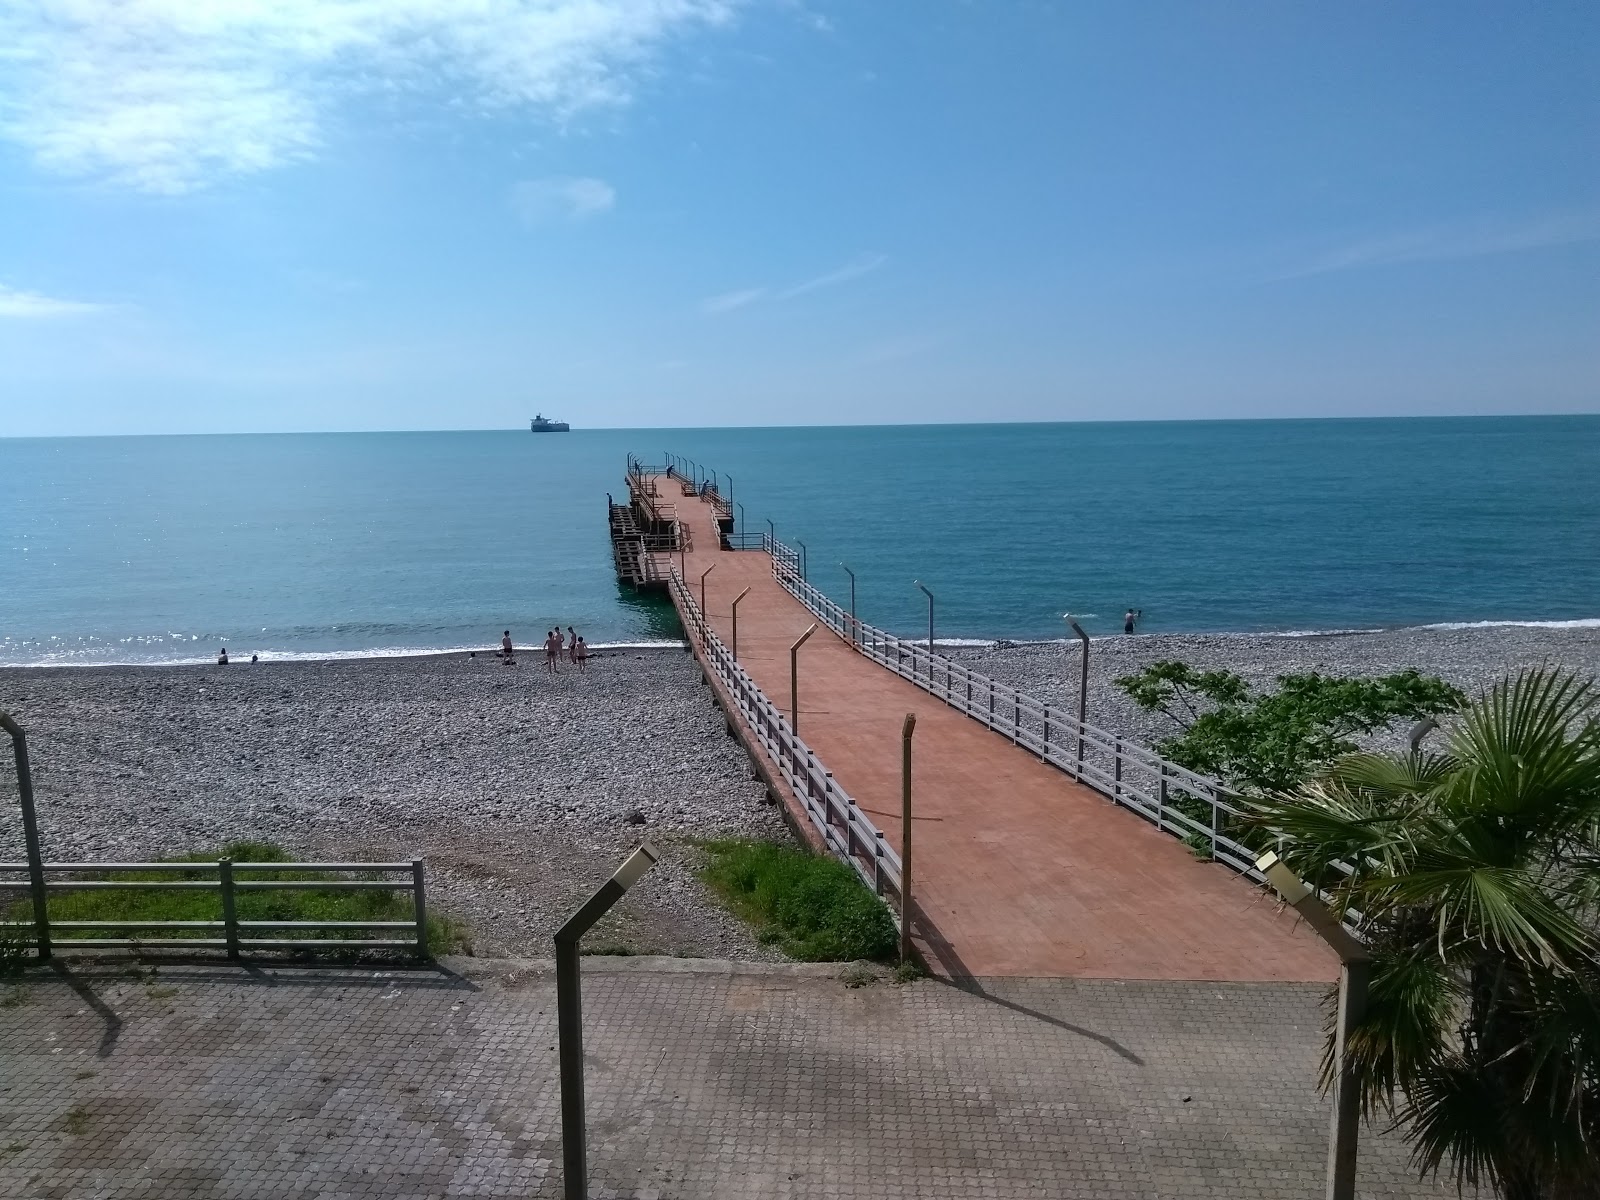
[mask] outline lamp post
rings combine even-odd
[[[1439,728],[1438,720],[1428,717],[1414,724],[1408,734],[1408,741],[1410,749],[1413,753],[1420,753],[1422,739]]]
[[[1068,614],[1062,614],[1064,619],[1082,643],[1080,674],[1077,752],[1077,760],[1080,765],[1080,774],[1085,755],[1085,736],[1090,640],[1077,621]]]
[[[717,564],[714,562],[700,574],[700,603],[702,619],[708,619],[708,611],[706,607],[706,578],[715,568]]]
[[[814,621],[809,627],[790,648],[791,670],[791,728],[798,736],[798,651],[815,632],[818,626]]]
[[[1349,1055],[1349,1039],[1365,1013],[1372,961],[1366,948],[1346,929],[1328,906],[1272,851],[1257,859],[1256,868],[1264,873],[1268,882],[1339,956],[1341,967],[1334,1049],[1333,1102],[1324,1200],[1354,1200],[1360,1114],[1360,1097]]]
[[[740,504],[736,505],[739,516],[739,525],[738,530],[742,540],[746,527],[744,505]]]
[[[0,727],[11,737],[23,819],[25,850],[28,863],[30,887],[34,917],[36,950],[40,961],[48,961],[52,958],[45,883],[35,810],[30,766],[24,731],[7,712],[0,711]]]
[[[647,842],[639,846],[607,881],[554,934],[557,982],[559,1060],[565,1200],[588,1200],[587,1177],[580,955],[580,941],[585,932],[619,900],[658,860],[659,853]]]
[[[768,546],[769,553],[776,557],[776,546],[775,527],[771,518],[767,518],[767,523],[769,527]]]
[[[752,590],[751,586],[747,586],[733,601],[731,606],[732,616],[732,654],[734,661],[738,662],[738,618],[737,611],[740,601]]]
[[[929,677],[931,683],[933,667],[934,641],[934,597],[929,589],[918,580],[914,584],[928,597],[928,639],[927,646],[929,658]]]
[[[853,644],[859,644],[858,627],[856,617],[856,576],[852,569],[841,561],[838,565],[846,572],[850,579],[850,599],[851,639]]]
[[[911,957],[911,913],[912,909],[911,862],[911,782],[912,738],[916,721],[915,713],[906,713],[902,730],[902,832],[901,855],[901,917],[900,962],[909,962]]]
[[[797,538],[795,543],[800,547],[801,555],[800,566],[803,581],[807,580],[807,548],[805,543]]]

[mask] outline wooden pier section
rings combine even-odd
[[[790,647],[819,616],[779,581],[785,550],[766,538],[761,549],[738,549],[727,501],[711,489],[630,461],[630,505],[613,505],[613,543],[617,545],[617,507],[633,509],[632,547],[618,553],[618,573],[641,586],[668,585],[724,709],[757,755],[766,755],[765,773],[799,829],[818,844],[814,779],[852,799],[863,819],[844,835],[850,848],[880,836],[889,849],[866,869],[856,848],[856,868],[897,894],[901,815],[901,727],[907,712],[917,714],[913,748],[913,936],[929,967],[948,977],[1064,977],[1252,982],[1335,980],[1339,962],[1320,940],[1250,879],[1218,861],[1203,861],[1181,840],[1041,758],[1037,729],[1023,733],[1021,706],[1009,736],[1002,717],[983,720],[916,685],[864,652],[856,625],[843,636],[825,625],[799,650],[797,733],[817,766],[782,772],[784,751],[772,731],[790,717]],[[765,696],[764,706],[732,695],[728,654]],[[971,701],[972,679],[951,666],[944,685],[947,699]],[[1050,754],[1052,712],[1044,709],[1043,748]],[[1112,791],[1122,786],[1124,759],[1118,754]],[[738,607],[737,651],[731,602],[748,588]],[[939,691],[936,662],[929,658],[929,688]],[[1161,767],[1160,796],[1167,796],[1167,767]]]

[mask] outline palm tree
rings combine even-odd
[[[1594,684],[1557,671],[1535,670],[1501,682],[1468,707],[1451,734],[1449,753],[1354,754],[1292,793],[1255,802],[1253,820],[1280,841],[1279,856],[1357,925],[1374,957],[1367,1009],[1348,1046],[1367,1116],[1384,1113],[1411,1139],[1415,1164],[1428,1175],[1447,1163],[1458,1184],[1494,1186],[1508,1200],[1566,1200],[1600,1197],[1600,725]]]

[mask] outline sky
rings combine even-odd
[[[1600,412],[1600,4],[1583,3],[1077,3],[916,0],[0,0],[0,436],[518,427],[537,411],[587,427],[629,427]]]

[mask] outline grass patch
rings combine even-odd
[[[296,921],[410,921],[413,912],[410,886],[346,891],[335,889],[235,891],[238,921],[273,920]],[[220,892],[211,890],[94,890],[52,893],[47,905],[51,921],[185,921],[222,919]],[[287,862],[293,859],[281,846],[261,842],[233,842],[213,854],[191,854],[170,862],[214,862],[223,857],[245,862]],[[309,940],[407,936],[404,930],[367,931],[330,928],[241,930],[241,937],[279,937]],[[431,915],[428,920],[428,951],[434,955],[448,953],[466,943],[464,929],[449,919]],[[86,874],[80,878],[138,882],[178,881],[216,878],[191,871]],[[352,876],[290,871],[251,871],[238,874],[239,881],[320,880]],[[196,938],[221,938],[221,928],[149,930],[149,945]],[[139,936],[140,930],[52,930],[52,939],[69,946],[73,939],[103,936]],[[28,901],[12,905],[7,920],[31,920]],[[384,877],[373,872],[355,877],[377,880]]]
[[[87,1131],[90,1117],[88,1110],[81,1105],[76,1105],[65,1114],[64,1125],[67,1132],[74,1136],[80,1136]]]
[[[582,956],[615,956],[619,957],[636,956],[639,952],[631,946],[625,943],[606,943],[602,942],[591,947],[583,947],[580,952]]]
[[[803,961],[887,960],[896,952],[898,936],[890,911],[847,865],[834,859],[771,842],[742,839],[709,841],[704,847],[711,860],[701,875],[737,914],[756,925],[761,942],[780,946],[790,957]]]

